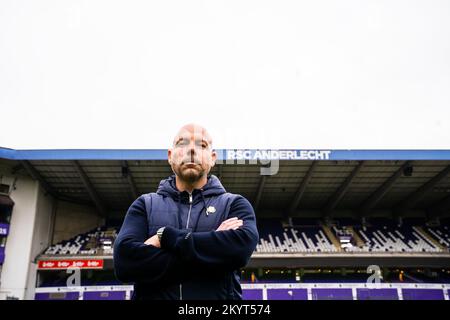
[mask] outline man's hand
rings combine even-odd
[[[144,242],[146,245],[150,245],[154,246],[158,248],[161,248],[161,245],[158,237],[155,233],[155,235],[151,237]]]
[[[243,225],[243,221],[238,219],[237,217],[233,217],[222,222],[220,226],[218,227],[216,231],[221,231],[234,229],[233,230],[239,229],[238,228]]]

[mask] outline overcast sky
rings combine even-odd
[[[0,147],[19,149],[77,148],[96,149],[167,148],[180,125],[191,122],[203,124],[212,134],[215,148],[375,149],[450,149],[450,0],[376,0],[266,1],[260,0],[188,1],[34,0],[0,0]]]

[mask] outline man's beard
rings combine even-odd
[[[179,166],[175,172],[178,177],[182,180],[188,183],[192,184],[196,182],[202,178],[205,174],[205,170],[202,168],[198,170],[190,169],[188,169],[182,170],[181,166],[180,168]]]

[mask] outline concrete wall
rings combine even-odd
[[[43,188],[39,188],[36,209],[35,221],[33,231],[33,240],[31,246],[30,258],[25,295],[25,299],[34,299],[34,292],[36,281],[36,276],[37,264],[36,260],[37,256],[43,252],[51,243],[53,229],[54,217],[55,200],[51,195],[45,195]]]
[[[34,233],[37,214],[40,212],[41,218],[45,217],[52,201],[50,196],[45,197],[40,189],[38,182],[25,177],[19,177],[16,183],[16,188],[9,194],[15,203],[12,213],[10,225],[10,232],[7,239],[5,251],[5,260],[0,277],[0,299],[4,299],[8,296],[24,299],[28,281],[28,274],[32,259],[32,254],[41,246],[41,242],[45,242],[45,239],[39,239]],[[14,177],[3,176],[3,183],[9,179],[12,183]],[[40,235],[44,234],[45,227],[44,223],[39,227],[41,228]],[[42,210],[37,210],[39,206]]]

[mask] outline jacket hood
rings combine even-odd
[[[180,196],[181,192],[177,189],[175,181],[175,175],[171,175],[166,179],[161,180],[158,188],[156,193],[160,194],[164,196],[169,196],[177,201]],[[204,197],[220,195],[220,194],[227,193],[225,189],[218,178],[214,175],[208,175],[207,183],[200,190]]]

